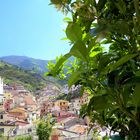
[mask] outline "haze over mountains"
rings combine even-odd
[[[47,70],[46,65],[47,67],[48,61],[48,60],[35,59],[30,57],[22,56],[10,55],[12,56],[8,56],[0,57],[0,60],[16,66],[17,66],[26,70],[32,70],[42,74],[46,72]],[[52,60],[53,62],[56,60]]]

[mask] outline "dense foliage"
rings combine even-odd
[[[139,0],[72,0],[50,0],[57,8],[65,13],[70,13],[72,18],[73,19],[65,18],[68,23],[66,30],[66,34],[72,46],[70,52],[62,57],[57,63],[51,70],[50,73],[54,76],[59,75],[59,73],[63,67],[65,62],[69,57],[74,56],[78,61],[76,67],[72,69],[68,82],[69,88],[74,84],[78,84],[82,85],[83,89],[88,91],[91,97],[90,101],[88,105],[83,107],[82,114],[90,116],[92,122],[96,121],[102,126],[106,126],[112,130],[119,132],[122,137],[128,136],[130,140],[138,140],[140,136],[140,11]]]
[[[51,135],[53,124],[54,126],[54,120],[53,122],[50,115],[47,115],[47,117],[41,119],[37,126],[37,133],[39,140],[49,140]]]
[[[18,140],[32,140],[32,137],[30,136],[22,136],[18,138],[15,139]]]

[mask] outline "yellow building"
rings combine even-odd
[[[16,119],[20,119],[25,120],[27,119],[27,112],[24,108],[20,108],[18,107],[16,108],[15,108],[11,110],[8,112],[10,116],[11,116]]]
[[[66,111],[64,110],[68,110],[69,104],[69,102],[65,100],[58,100],[54,102],[54,107],[59,107],[60,109],[61,110]]]
[[[4,108],[2,102],[0,105],[0,112],[4,111]]]
[[[4,95],[4,100],[12,99],[13,97],[13,95],[9,92],[5,92]]]

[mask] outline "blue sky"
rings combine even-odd
[[[65,41],[62,41],[61,38],[65,37],[65,32],[64,34],[63,29],[65,29],[65,25],[63,21],[64,16],[65,17],[62,13],[57,11],[54,7],[55,6],[49,5],[50,1],[48,0],[0,0],[0,56],[13,55],[18,55],[27,56],[35,58],[45,59],[48,60],[55,59],[55,57],[68,52],[70,48],[69,44]]]

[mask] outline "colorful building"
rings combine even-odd
[[[3,80],[0,76],[0,104],[3,104],[4,99],[3,90]]]
[[[69,102],[65,100],[58,100],[54,102],[54,106],[52,107],[59,107],[61,109],[59,110],[66,111],[67,111],[69,107]]]

